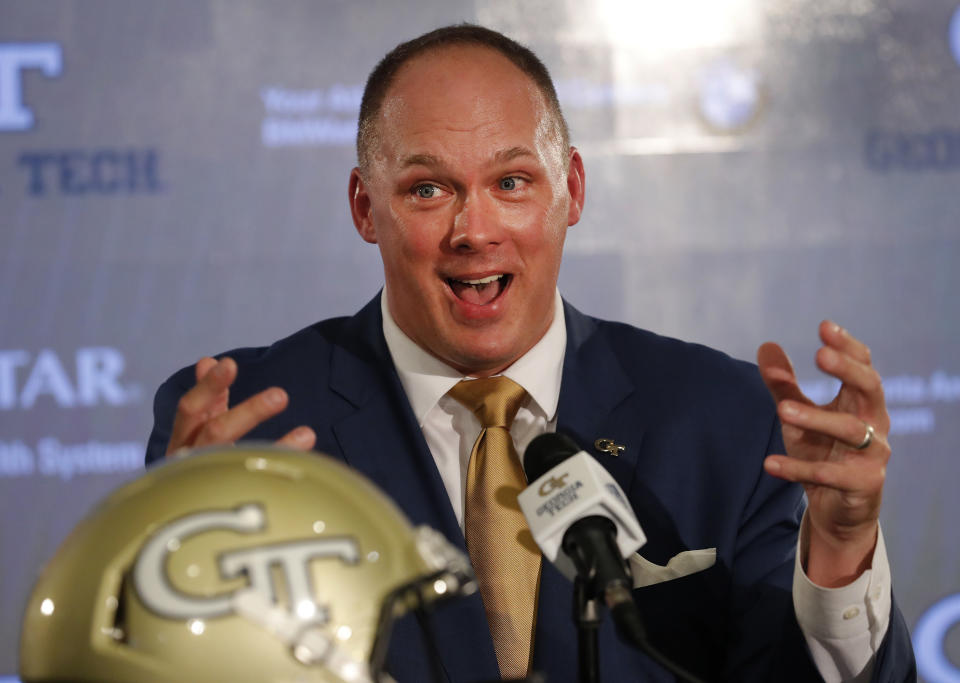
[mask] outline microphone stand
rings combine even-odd
[[[600,597],[611,611],[617,631],[629,643],[682,680],[691,683],[701,683],[700,679],[667,658],[654,648],[647,638],[646,631],[630,589],[632,583],[626,563],[620,556],[614,540],[617,531],[612,520],[602,516],[591,516],[579,520],[572,528],[579,526],[579,533],[575,536],[568,530],[562,542],[563,551],[571,558],[577,571],[574,588],[574,616],[578,630],[580,683],[599,683],[599,664],[597,638],[601,614]],[[591,551],[606,548],[603,552]]]
[[[580,683],[599,683],[598,633],[601,621],[601,604],[596,595],[588,595],[589,589],[588,581],[578,574],[574,583],[574,598],[573,602],[574,620],[577,626],[578,660],[579,679]]]

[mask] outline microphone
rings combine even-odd
[[[626,559],[646,543],[646,537],[623,491],[609,472],[569,437],[558,433],[546,433],[534,438],[525,451],[523,465],[529,484],[518,496],[519,504],[535,541],[543,553],[567,578],[574,580],[578,577],[586,583],[588,595],[601,597],[611,611],[617,630],[625,639],[682,680],[692,683],[700,683],[700,679],[667,658],[652,646],[632,594],[633,582]],[[580,652],[593,660],[586,668],[594,670],[588,675],[581,673],[582,680],[597,680],[595,641]]]
[[[579,575],[593,587],[596,595],[604,597],[605,601],[618,603],[625,598],[631,600],[632,578],[625,560],[645,544],[646,538],[621,488],[605,468],[564,434],[548,433],[536,437],[527,448],[523,462],[529,485],[517,498],[535,541],[547,558],[571,581]]]

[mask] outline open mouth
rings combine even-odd
[[[512,279],[512,274],[499,274],[475,279],[461,279],[447,278],[447,282],[454,294],[463,301],[476,305],[486,305],[497,299],[506,289]]]

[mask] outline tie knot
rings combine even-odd
[[[520,406],[527,394],[521,386],[504,376],[492,377],[461,381],[449,391],[449,395],[469,409],[477,416],[483,427],[502,427],[509,429]]]

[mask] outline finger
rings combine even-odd
[[[228,399],[228,389],[237,376],[237,365],[231,358],[223,358],[218,362],[211,358],[204,358],[197,363],[196,374],[199,378],[197,384],[183,395],[178,403],[167,451],[168,455],[180,448],[193,446],[197,433],[210,419],[226,411]]]
[[[192,389],[185,393],[180,402],[189,414],[200,412],[209,408],[213,402],[223,398],[223,392],[227,390],[236,378],[237,374],[237,365],[231,358],[225,357],[211,364],[208,362],[215,359],[202,359],[198,362],[196,372],[198,379],[197,383]],[[200,366],[210,366],[205,368]]]
[[[816,358],[817,365],[822,371],[839,379],[846,385],[856,389],[874,403],[874,407],[883,405],[883,391],[881,377],[875,368],[831,347],[822,347],[817,351]]]
[[[835,322],[829,320],[825,320],[820,323],[819,332],[820,337],[824,344],[854,358],[859,362],[867,365],[871,364],[871,353],[869,347]]]
[[[767,342],[758,347],[757,360],[762,379],[777,402],[788,399],[804,403],[811,403],[803,394],[798,385],[793,367],[787,355],[777,343]]]
[[[195,373],[197,382],[201,381],[206,374],[214,367],[217,365],[217,359],[208,356],[200,359],[195,366]]]
[[[808,429],[787,423],[781,422],[782,435],[787,452],[790,456],[813,460],[823,459],[825,453],[829,453],[836,441],[833,437]]]
[[[229,406],[229,389],[222,390],[216,400],[209,405],[207,411],[210,417],[215,416],[227,410]],[[200,383],[208,373],[216,367],[218,363],[216,358],[206,357],[199,360],[195,367],[197,382]]]
[[[279,445],[284,446],[298,450],[308,450],[312,449],[316,442],[316,434],[311,428],[304,426],[300,426],[288,433],[276,442]]]
[[[214,445],[231,443],[241,438],[256,426],[285,409],[288,403],[288,397],[285,391],[277,387],[271,387],[251,397],[227,411],[207,421],[200,429],[193,445],[198,446]]]
[[[852,465],[848,462],[830,461],[809,461],[777,455],[767,456],[764,462],[764,469],[770,475],[790,481],[812,486],[822,486],[851,493],[862,492],[866,494],[882,489],[885,476],[885,466],[859,466],[860,460],[857,465]]]
[[[828,410],[791,401],[783,401],[778,406],[778,414],[784,426],[790,426],[828,436],[847,444],[853,450],[866,439],[866,422],[852,414]],[[863,451],[882,453],[889,457],[889,446],[883,434],[876,430],[869,447]]]

